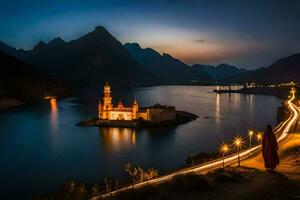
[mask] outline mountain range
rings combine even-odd
[[[278,60],[269,66],[267,67],[262,67],[255,70],[248,71],[244,73],[233,76],[226,77],[226,78],[222,80],[222,82],[227,83],[234,83],[243,84],[249,82],[253,82],[259,84],[272,84],[285,83],[293,81],[296,82],[300,82],[300,76],[299,78],[300,70],[300,53],[298,53],[293,55],[282,58]]]
[[[170,55],[165,53],[161,55],[156,51],[150,48],[141,48],[138,43],[126,43],[124,46],[138,63],[153,74],[158,78],[160,83],[165,84],[186,84],[192,81],[199,83],[207,81],[213,81],[210,77],[200,71],[195,70],[178,59],[175,58]]]
[[[107,30],[102,27],[96,27],[95,30],[77,39],[67,42],[66,42],[60,38],[56,38],[47,43],[40,41],[33,49],[28,51],[22,50],[17,50],[14,48],[7,48],[7,44],[4,50],[2,45],[2,50],[9,54],[17,57],[23,61],[31,65],[36,66],[36,69],[57,78],[65,81],[76,86],[93,88],[91,87],[100,88],[107,80],[115,88],[120,88],[123,90],[136,86],[151,84],[156,83],[156,77],[139,65],[117,39],[114,38]]]
[[[123,90],[138,86],[164,84],[186,84],[229,83],[238,83],[253,82],[268,83],[292,81],[299,81],[299,72],[300,54],[296,54],[279,60],[268,67],[247,71],[247,70],[230,65],[224,63],[216,66],[197,64],[190,66],[166,53],[161,54],[150,48],[143,48],[137,43],[127,43],[123,45],[103,27],[99,26],[92,31],[77,39],[67,42],[58,37],[47,43],[41,41],[31,50],[16,49],[0,41],[0,50],[11,56],[18,58],[21,61],[32,67],[33,70],[40,72],[58,80],[63,80],[73,87],[93,87],[98,89],[108,80],[114,88],[119,88]],[[4,61],[0,60],[1,66]]]
[[[208,76],[212,79],[218,81],[220,81],[226,78],[231,76],[235,76],[247,72],[247,70],[230,65],[226,64],[227,63],[222,63],[222,64],[215,66],[199,64],[195,64],[191,67],[195,70],[207,75]]]

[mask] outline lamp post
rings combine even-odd
[[[248,132],[249,138],[249,143],[250,151],[251,153],[252,141],[252,136],[254,133],[254,131],[253,130],[249,130]]]
[[[237,150],[238,160],[238,166],[240,166],[240,150],[242,143],[242,138],[239,136],[238,136],[234,138],[234,144]]]
[[[262,138],[262,133],[260,132],[258,132],[256,136],[257,141],[260,142],[261,142]]]
[[[228,153],[229,149],[228,145],[225,143],[224,143],[220,146],[220,150],[222,153],[223,165],[223,169],[225,167],[225,163],[224,158],[225,160],[225,155]]]

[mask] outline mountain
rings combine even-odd
[[[123,45],[130,53],[137,62],[147,70],[151,72],[157,77],[159,78],[160,83],[167,84],[184,84],[189,83],[192,81],[202,82],[205,81],[210,81],[211,79],[200,72],[195,71],[194,69],[168,54],[160,54],[154,50],[150,48],[141,48],[139,44],[135,43],[127,43]]]
[[[1,51],[10,55],[14,55],[15,56],[17,55],[17,51],[16,48],[10,46],[0,41],[0,49]]]
[[[300,82],[300,76],[299,78],[300,72],[300,53],[283,58],[279,59],[279,60],[267,67],[258,68],[257,70],[252,70],[242,74],[235,76],[228,77],[223,81],[227,82],[242,83],[253,82],[261,84],[267,84],[278,83],[289,82],[293,81],[296,82]]]
[[[0,50],[5,53],[7,54],[15,57],[20,58],[25,57],[23,56],[27,55],[28,52],[25,50],[21,49],[17,49],[14,47],[8,45],[0,41]]]
[[[61,46],[67,43],[62,39],[59,37],[56,38],[50,41],[47,45],[49,47],[54,47]]]
[[[258,74],[262,71],[265,70],[265,67],[262,67],[254,70],[247,70],[246,72],[238,74],[231,75],[224,78],[219,81],[220,83],[225,84],[237,83],[238,84],[243,84],[250,81],[248,81],[249,77],[257,76],[255,75]]]
[[[39,66],[41,70],[54,75],[59,75],[59,77],[72,82],[76,81],[82,85],[84,84],[89,87],[98,87],[108,81],[114,88],[119,87],[128,88],[139,85],[151,83],[155,79],[153,75],[141,67],[131,56],[118,40],[113,37],[105,28],[98,26],[95,30],[75,40],[66,43],[60,39],[56,39],[46,44],[41,42],[36,45],[30,54],[23,59],[30,63]]]
[[[132,57],[119,41],[110,34],[105,28],[98,26],[95,30],[77,39],[67,42],[66,42],[60,38],[56,38],[48,43],[41,41],[31,50],[21,55],[16,56],[29,64],[36,66],[38,70],[56,77],[77,86],[91,88],[93,87],[98,89],[104,85],[108,80],[114,89],[121,88],[121,90],[128,89],[134,86],[151,84],[155,83],[155,78],[151,73],[140,66]]]
[[[221,64],[216,66],[197,64],[192,65],[192,68],[197,71],[201,72],[209,77],[214,80],[219,81],[228,77],[240,74],[245,73],[247,70],[235,67],[235,66],[230,65],[223,63]]]
[[[31,66],[16,58],[7,54],[0,50],[0,67],[1,71],[0,76],[0,98],[10,98],[17,99],[23,101],[31,101],[35,100],[40,99],[46,95],[62,96],[66,95],[70,92],[65,85],[61,82],[43,73],[36,71],[33,66]]]
[[[296,82],[300,82],[300,53],[283,58],[279,59],[279,60],[272,64],[268,67],[246,78],[247,81],[252,81],[258,83],[266,84],[273,83],[280,83],[293,81]]]

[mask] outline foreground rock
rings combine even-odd
[[[192,121],[198,118],[198,116],[194,114],[184,111],[176,111],[176,119],[171,121],[154,122],[142,120],[143,119],[127,121],[123,120],[99,120],[98,118],[94,118],[82,121],[77,124],[79,126],[92,126],[113,127],[149,127],[170,126],[174,126]]]

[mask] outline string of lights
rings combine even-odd
[[[219,148],[220,151],[222,155],[223,163],[223,169],[224,167],[224,160],[225,156],[229,154],[231,152],[235,152],[230,150],[235,149],[238,155],[238,166],[240,166],[240,158],[239,154],[241,149],[244,144],[244,141],[249,140],[249,147],[251,150],[252,142],[253,135],[258,143],[259,143],[262,141],[263,135],[263,131],[251,129],[250,128],[247,132],[249,133],[242,136],[242,137],[238,135],[232,140],[234,141],[230,143],[222,142],[222,143]],[[272,130],[276,133],[276,130],[283,125],[282,122],[280,123]],[[291,94],[295,93],[295,89],[293,87],[291,90]]]

